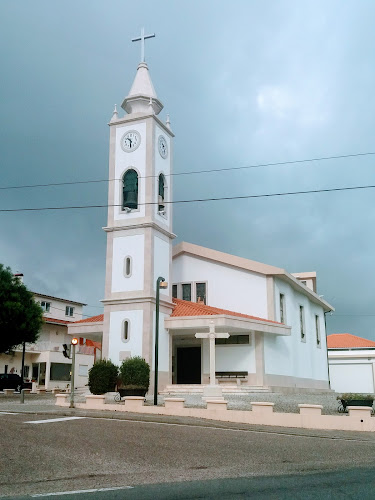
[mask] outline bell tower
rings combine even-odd
[[[108,221],[104,230],[107,234],[106,269],[103,335],[103,357],[119,365],[128,357],[141,356],[148,362],[153,372],[155,323],[156,281],[162,276],[169,285],[167,289],[160,290],[159,357],[159,374],[160,386],[171,383],[170,354],[170,340],[168,332],[164,329],[164,318],[171,314],[173,306],[171,292],[172,241],[175,236],[172,231],[172,170],[173,136],[168,119],[164,124],[157,116],[164,107],[157,97],[144,56],[144,40],[155,35],[145,36],[143,29],[140,37],[132,41],[141,41],[142,55],[132,87],[121,105],[126,115],[120,118],[116,106],[110,122]]]

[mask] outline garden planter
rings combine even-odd
[[[121,397],[134,396],[140,396],[145,397],[147,390],[146,388],[140,388],[119,388],[118,391]]]

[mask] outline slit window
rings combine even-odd
[[[123,200],[122,209],[127,211],[138,208],[138,174],[134,169],[130,169],[124,174],[123,179]]]
[[[301,339],[302,341],[306,341],[305,328],[304,311],[304,307],[300,305],[299,308],[300,326],[300,331]]]
[[[132,265],[131,256],[130,258],[129,256],[125,258],[124,265],[124,273],[125,277],[130,277],[131,275]]]
[[[130,337],[130,324],[129,320],[124,320],[123,324],[122,333],[122,341],[124,342],[128,342]]]
[[[285,295],[280,293],[280,321],[281,323],[285,323]]]
[[[161,212],[165,212],[165,206],[164,202],[165,198],[165,178],[163,174],[159,174],[158,187],[158,211]]]
[[[172,297],[175,298],[179,298],[177,297],[178,293],[178,288],[177,284],[173,284],[172,287]]]
[[[315,320],[316,334],[316,338],[317,346],[320,347],[321,343],[320,326],[320,319],[318,315],[315,315]]]

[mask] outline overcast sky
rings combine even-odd
[[[146,42],[146,58],[158,97],[164,104],[162,119],[169,113],[175,137],[174,172],[245,166],[351,154],[375,152],[374,138],[375,104],[374,30],[375,6],[374,1],[311,1],[191,0],[187,1],[71,0],[0,0],[1,113],[0,126],[1,187],[108,179],[108,124],[115,103],[120,104],[129,91],[140,57],[140,44],[130,43],[144,25],[146,33],[156,32],[156,38]],[[328,333],[347,332],[375,340],[375,276],[374,265],[375,189],[176,205],[174,209],[174,232],[183,240],[284,268],[290,272],[317,271],[318,292],[337,309],[328,319]],[[32,290],[88,303],[85,314],[99,314],[104,293],[106,209],[0,213],[0,262],[25,274],[25,284]],[[374,154],[343,159],[254,168],[227,172],[174,177],[174,200],[212,197],[250,195],[355,186],[374,185]],[[107,182],[50,187],[0,190],[0,209],[96,204],[107,204]]]

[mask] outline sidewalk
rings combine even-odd
[[[323,405],[323,409],[322,414],[331,415],[338,415],[338,403],[335,393],[324,393],[322,394],[312,393],[284,394],[278,393],[255,393],[246,395],[230,394],[226,394],[225,398],[228,402],[228,409],[235,410],[251,410],[251,401],[265,401],[275,403],[274,412],[299,413],[298,404],[303,403]],[[6,396],[0,392],[0,411],[34,412],[57,411],[61,411],[61,407],[55,407],[56,397],[50,393],[39,395],[30,394],[25,396],[25,403],[20,405],[20,395],[16,394],[11,396]],[[197,394],[179,394],[178,397],[184,397],[186,407],[195,408],[205,408],[206,404],[202,399],[201,395]],[[79,403],[85,401],[82,390],[75,395],[75,402]],[[153,405],[153,394],[146,396],[146,405]],[[158,402],[160,405],[164,403],[164,397],[159,395]]]
[[[0,413],[11,413],[41,415],[49,415],[59,417],[72,415],[93,418],[125,420],[123,421],[141,420],[146,423],[158,423],[212,427],[226,429],[239,429],[251,432],[261,432],[288,435],[294,435],[325,438],[330,439],[350,439],[373,442],[375,441],[375,433],[351,431],[312,429],[247,424],[182,416],[172,416],[138,413],[125,413],[118,411],[85,410],[76,408],[68,408],[55,406],[55,396],[49,393],[42,395],[26,395],[24,404],[20,404],[20,395],[6,396],[0,393]],[[287,405],[294,404],[295,395],[288,395]],[[149,396],[146,401],[150,406],[153,402],[153,397]],[[279,397],[275,394],[267,394],[267,400],[270,396]],[[77,396],[80,402],[84,401],[83,396]],[[163,397],[157,402],[162,403]],[[186,395],[186,400],[190,396]],[[322,395],[312,395],[318,397]]]

